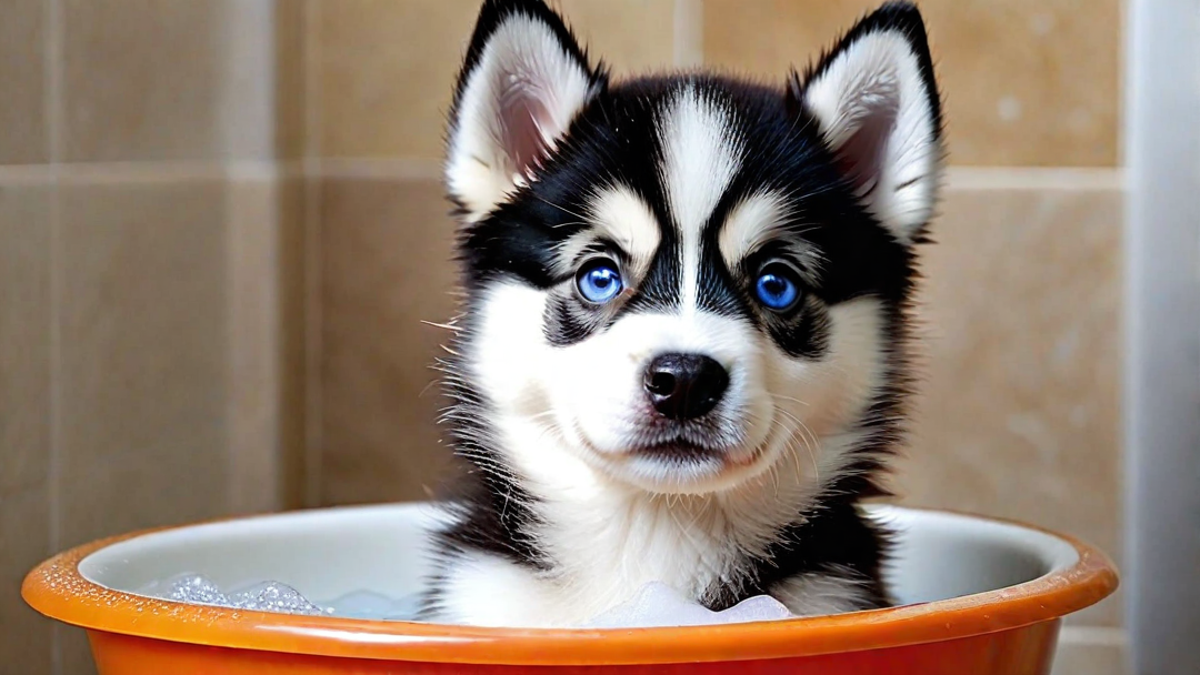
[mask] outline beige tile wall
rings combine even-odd
[[[320,149],[323,157],[399,157],[437,160],[442,150],[442,125],[466,39],[470,34],[479,3],[469,0],[318,0],[319,12],[313,28],[320,49],[316,67],[321,87]],[[598,53],[608,54],[617,68],[645,69],[671,61],[673,10],[671,0],[568,0],[564,4],[583,34],[594,37]],[[646,35],[647,26],[657,26],[654,36]]]
[[[46,16],[49,4],[43,0],[8,0],[0,6],[0,92],[4,92],[4,104],[0,106],[0,129],[5,130],[0,136],[0,164],[36,164],[48,160],[48,138],[46,121],[42,113],[46,94]]]
[[[377,501],[424,496],[435,484],[448,455],[432,422],[442,404],[431,363],[445,331],[422,322],[444,322],[454,309],[448,289],[453,282],[453,268],[448,264],[453,228],[434,180],[331,178],[324,182],[321,195],[321,221],[325,234],[322,249],[323,297],[322,372],[324,428],[321,464],[324,503]]]
[[[957,165],[1054,166],[1114,166],[1117,162],[1120,4],[1118,0],[1093,0],[1084,12],[1075,0],[924,0],[919,3],[930,27],[930,43],[945,95],[951,160]],[[875,0],[703,0],[703,45],[706,64],[776,78],[794,66],[801,70],[858,16],[880,4]]]
[[[428,365],[438,353],[440,330],[420,322],[445,320],[451,311],[450,223],[437,181],[443,116],[477,0],[447,0],[15,0],[0,4],[0,128],[16,131],[0,136],[0,489],[0,621],[21,640],[0,640],[0,661],[28,673],[83,673],[91,669],[83,637],[36,619],[16,600],[15,583],[29,566],[54,550],[124,529],[283,506],[422,498],[438,481],[445,454],[431,420],[440,403]],[[1070,2],[925,1],[946,95],[952,170],[922,293],[928,368],[913,444],[895,479],[902,500],[1031,520],[1085,536],[1115,552],[1119,544],[1118,343],[1121,176],[1117,151],[1119,10],[1117,0],[1100,0],[1082,13]],[[594,51],[621,73],[700,63],[774,79],[808,59],[871,3],[866,0],[564,0],[561,4]],[[1076,618],[1057,673],[1088,673],[1124,649],[1118,606],[1112,602]]]
[[[995,184],[954,173],[924,261],[923,307],[920,315],[926,376],[911,448],[897,469],[896,483],[905,499],[914,504],[976,511],[1038,523],[1084,537],[1115,555],[1120,552],[1119,351],[1121,194],[1115,178],[1098,175],[1063,181],[1031,169],[1021,184]],[[1119,603],[1111,600],[1072,619],[1114,626],[1119,623]]]
[[[305,183],[299,176],[285,175],[281,177],[246,177],[228,182],[225,198],[227,231],[224,254],[228,268],[227,280],[229,337],[228,360],[229,384],[224,402],[228,413],[227,470],[231,508],[236,512],[262,512],[305,504],[305,430],[303,413],[306,393],[305,294]]]
[[[155,3],[131,3],[124,0],[65,0],[61,1],[62,100],[62,160],[78,162],[212,158],[220,156],[223,147],[219,117],[222,113],[223,57],[230,47],[224,40],[222,3],[185,0],[160,0]]]
[[[62,185],[59,190],[60,220],[57,245],[52,253],[59,268],[56,309],[57,351],[57,483],[87,488],[60,490],[58,507],[60,543],[73,546],[103,533],[144,527],[148,514],[160,513],[153,519],[188,520],[210,516],[228,501],[225,464],[214,454],[227,443],[226,409],[228,334],[225,282],[228,267],[222,249],[226,234],[221,181],[184,180],[165,184],[114,183],[97,185]],[[189,488],[171,496],[170,515],[160,512],[166,494],[185,485]]]
[[[35,620],[17,598],[23,573],[51,552],[53,544],[50,523],[50,351],[49,347],[51,274],[49,237],[50,195],[45,185],[0,186],[0,375],[0,593],[0,624],[10,636],[0,641],[0,663],[18,664],[20,672],[50,672],[52,631],[49,623]]]
[[[297,165],[275,162],[303,153],[303,18],[291,0],[169,0],[140,4],[119,0],[15,0],[0,5],[0,199],[0,626],[0,672],[77,675],[93,671],[83,632],[50,625],[19,602],[21,576],[52,552],[126,530],[302,504],[303,450],[304,185]]]

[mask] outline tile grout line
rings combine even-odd
[[[274,160],[274,154],[256,146],[261,138],[271,142],[275,137],[275,118],[273,114],[275,73],[274,44],[272,29],[276,24],[275,7],[272,3],[254,3],[224,0],[221,25],[209,35],[215,51],[222,56],[220,84],[217,90],[219,137],[220,159],[227,161],[249,147],[255,156],[267,155],[267,161]],[[244,87],[244,80],[270,84],[256,86],[247,92]],[[247,129],[256,130],[248,137],[244,134]],[[274,149],[272,144],[266,150]]]
[[[238,260],[235,254],[238,247],[236,232],[239,222],[237,191],[236,183],[231,179],[222,185],[223,201],[223,245],[221,254],[224,258],[225,272],[224,276],[225,290],[224,311],[226,320],[224,334],[225,344],[224,373],[225,380],[224,395],[225,433],[223,462],[224,466],[225,508],[226,513],[235,514],[238,501],[234,487],[234,478],[237,468],[235,458],[239,449],[237,445],[239,431],[237,409],[238,357],[238,329],[236,322],[240,318],[237,308],[240,274]]]
[[[274,452],[272,447],[250,448],[244,445],[247,429],[257,422],[257,417],[243,403],[247,379],[256,384],[254,369],[243,369],[244,355],[255,352],[256,330],[245,325],[253,320],[242,311],[247,296],[255,292],[254,285],[246,286],[246,261],[238,254],[243,250],[245,222],[241,187],[249,176],[259,176],[264,182],[274,183],[282,172],[273,159],[248,162],[224,162],[224,247],[226,295],[225,452],[225,511],[232,514],[245,512],[247,501],[240,478],[246,473],[243,462],[249,453]],[[272,49],[276,24],[275,7],[271,4],[254,5],[226,3],[222,31],[214,31],[218,49],[223,38],[227,41],[222,69],[219,116],[222,138],[222,158],[234,157],[243,141],[237,130],[247,127],[255,129],[259,138],[273,139],[275,135],[272,101],[256,98],[247,105],[238,86],[239,72],[248,73],[251,81],[258,82],[254,96],[271,91],[276,80]],[[256,266],[257,272],[271,274],[272,266]]]
[[[1118,0],[1116,16],[1118,43],[1116,71],[1118,99],[1117,103],[1115,125],[1115,155],[1113,159],[1116,166],[1123,168],[1127,165],[1128,105],[1125,95],[1128,84],[1128,65],[1130,61],[1130,57],[1126,42],[1130,23],[1131,5],[1128,0]]]
[[[0,182],[29,184],[47,180],[51,170],[60,181],[76,184],[105,184],[131,182],[167,182],[183,180],[211,180],[218,179],[245,180],[271,180],[281,176],[301,174],[302,166],[299,161],[279,163],[273,160],[223,160],[206,160],[122,161],[90,162],[56,162],[51,165],[0,165]]]
[[[55,167],[63,161],[62,136],[64,131],[63,84],[64,65],[63,42],[63,23],[62,0],[48,0],[46,22],[45,68],[44,77],[46,78],[45,107],[44,113],[48,122],[48,163]]]
[[[992,166],[949,166],[946,171],[945,186],[951,190],[1028,190],[1079,189],[1089,190],[1100,189],[1123,189],[1125,182],[1125,171],[1120,167],[1014,167]]]
[[[673,60],[675,68],[695,68],[703,65],[703,0],[675,0],[673,7]]]
[[[321,273],[321,195],[323,184],[320,168],[322,115],[320,89],[321,34],[319,30],[320,0],[305,0],[303,21],[304,47],[303,61],[304,75],[304,95],[303,100],[305,119],[303,164],[304,198],[304,344],[305,349],[304,384],[304,444],[302,456],[303,476],[303,502],[306,507],[319,506],[321,498],[321,466],[323,431],[321,376],[322,350]]]
[[[434,159],[339,157],[322,158],[311,156],[301,160],[238,160],[232,161],[206,160],[55,163],[51,165],[0,165],[0,184],[41,184],[53,179],[66,184],[103,184],[133,182],[168,182],[186,180],[230,179],[239,181],[272,180],[283,178],[326,178],[400,180],[437,180],[441,178],[442,163]],[[946,187],[952,190],[1120,189],[1124,186],[1125,172],[1122,167],[1048,167],[952,166],[947,169]]]
[[[52,553],[62,550],[62,430],[62,367],[61,306],[62,302],[61,245],[62,217],[59,164],[62,158],[62,135],[64,131],[63,86],[63,28],[62,0],[49,0],[46,6],[46,34],[44,75],[45,79],[44,117],[48,121],[49,205],[48,221],[49,271],[49,408],[49,442],[48,531]],[[51,671],[53,675],[62,675],[64,667],[63,642],[65,627],[56,624],[51,633]]]
[[[332,157],[315,160],[310,170],[315,175],[323,178],[356,179],[441,180],[443,167],[441,160],[429,159],[385,158],[346,158]]]

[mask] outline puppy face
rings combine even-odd
[[[446,180],[464,221],[459,248],[466,274],[467,308],[451,392],[485,409],[503,456],[486,459],[529,478],[591,484],[596,476],[648,492],[704,494],[728,491],[790,459],[810,483],[845,469],[851,458],[830,440],[870,425],[876,404],[900,386],[904,306],[912,283],[912,247],[932,210],[940,165],[940,112],[920,16],[909,6],[889,6],[861,22],[804,80],[795,75],[781,90],[699,75],[643,79],[612,85],[603,71],[591,68],[560,19],[538,1],[486,2],[456,91]]]

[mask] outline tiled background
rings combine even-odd
[[[445,319],[450,307],[449,223],[437,180],[442,118],[477,0],[8,0],[0,6],[0,443],[0,672],[74,675],[91,671],[83,637],[35,618],[16,598],[22,572],[53,551],[128,529],[248,511],[423,497],[445,456],[430,421],[439,403],[429,386],[440,334],[420,321]],[[925,0],[924,7],[946,96],[952,167],[944,204],[926,255],[922,313],[928,368],[915,441],[895,480],[903,500],[1032,520],[1089,538],[1114,554],[1120,551],[1119,342],[1122,175],[1119,154],[1120,1],[1018,0]],[[704,64],[778,80],[792,63],[802,65],[873,2],[861,0],[562,0],[580,34],[621,73]],[[1058,668],[1064,675],[1121,673],[1123,639],[1118,601],[1111,601],[1070,620]]]

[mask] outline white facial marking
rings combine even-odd
[[[772,238],[786,222],[788,215],[788,206],[783,196],[775,192],[765,191],[755,193],[744,199],[733,208],[722,227],[718,241],[721,254],[728,267],[732,269],[746,257]]]
[[[680,91],[662,119],[660,133],[664,151],[664,164],[661,168],[663,182],[679,236],[682,274],[681,285],[681,305],[684,314],[694,311],[698,304],[698,290],[701,236],[702,230],[741,164],[741,149],[732,135],[728,113],[701,95],[694,86],[688,86]]]
[[[624,186],[614,186],[601,189],[590,199],[585,214],[592,227],[568,239],[561,245],[558,257],[560,264],[565,265],[577,259],[580,253],[599,236],[607,237],[629,256],[634,277],[640,278],[648,269],[660,243],[661,235],[657,220],[649,206],[632,190]],[[567,273],[571,270],[563,268],[559,273]],[[634,283],[630,278],[625,283]]]
[[[481,304],[480,339],[473,341],[474,353],[469,355],[468,366],[476,380],[502,415],[521,415],[520,402],[543,393],[545,374],[543,370],[547,352],[552,348],[547,343],[543,331],[546,294],[516,281],[497,283],[488,290]]]
[[[765,388],[774,394],[802,401],[804,405],[789,409],[815,437],[821,438],[837,433],[862,412],[862,408],[882,383],[886,344],[883,332],[883,306],[877,299],[864,297],[836,305],[829,310],[830,325],[827,352],[820,360],[794,359],[776,350],[772,362],[765,370],[770,374]]]
[[[729,420],[723,434],[731,461],[746,459],[765,441],[773,413],[768,398],[750,395],[762,388],[760,338],[754,328],[745,322],[700,311],[686,316],[640,313],[624,317],[604,332],[571,347],[551,353],[548,372],[557,374],[550,384],[551,398],[562,403],[555,415],[567,441],[586,448],[583,458],[603,463],[603,470],[619,474],[624,478],[657,491],[716,489],[715,479],[726,483],[732,477],[721,460],[670,467],[658,460],[647,460],[633,451],[653,442],[652,433],[646,429],[654,414],[645,395],[642,375],[647,363],[659,353],[700,353],[714,359],[729,371],[730,383],[713,414]]]

